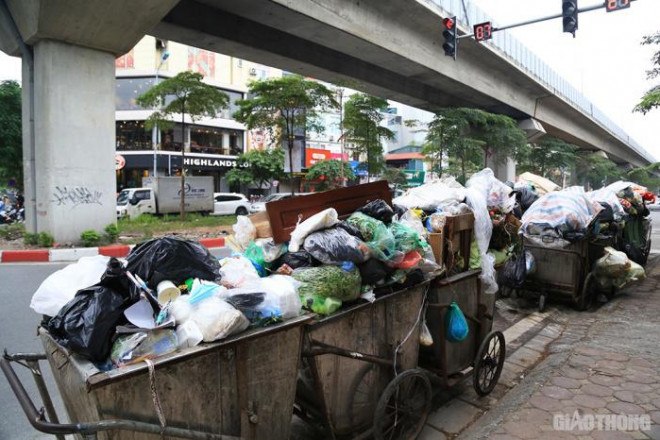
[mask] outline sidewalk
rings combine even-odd
[[[598,309],[582,313],[564,309],[554,317],[558,324],[566,326],[561,336],[548,346],[547,356],[524,379],[458,435],[426,435],[424,439],[441,439],[445,438],[506,440],[529,439],[660,439],[660,256],[656,255],[649,260],[646,280],[622,292],[611,302]],[[504,365],[512,363],[510,357]]]

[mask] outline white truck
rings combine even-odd
[[[167,214],[180,212],[181,190],[181,182],[180,177],[157,177],[143,179],[144,187],[123,189],[117,197],[117,218],[126,217],[134,218],[142,214]],[[212,213],[214,209],[214,186],[213,177],[207,176],[191,176],[185,178],[185,212],[193,212]]]

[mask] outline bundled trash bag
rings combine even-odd
[[[221,284],[229,288],[239,287],[254,280],[259,278],[259,274],[251,260],[242,256],[236,257],[229,257],[222,259],[219,263],[221,267],[220,272],[222,279]]]
[[[178,341],[177,334],[174,330],[168,329],[164,329],[147,332],[140,332],[119,337],[113,345],[111,353],[111,360],[113,364],[119,367],[136,363],[155,358],[175,351],[178,347]]]
[[[354,226],[350,224],[345,221],[340,221],[336,226],[344,230],[351,235],[364,242],[364,238],[358,229]]]
[[[394,237],[391,232],[384,223],[367,215],[360,212],[354,212],[347,220],[348,223],[358,229],[366,241],[371,251],[371,256],[382,261],[389,261],[394,258],[396,250],[396,243]]]
[[[465,340],[469,333],[469,328],[467,320],[456,302],[452,302],[446,314],[446,335],[448,341],[453,342],[459,342]]]
[[[392,233],[395,240],[395,249],[407,253],[420,248],[425,247],[426,243],[422,240],[417,232],[403,223],[394,221],[390,224],[389,228]]]
[[[358,265],[359,272],[362,279],[362,283],[366,285],[373,285],[385,279],[390,272],[394,271],[382,262],[376,259],[370,259],[367,261]]]
[[[298,291],[301,284],[290,276],[280,275],[272,275],[261,279],[251,285],[237,289],[229,289],[222,298],[245,314],[246,317],[252,321],[259,320],[279,320],[292,318],[298,316],[302,306]]]
[[[55,272],[43,281],[33,296],[29,306],[37,313],[51,317],[57,315],[61,308],[75,296],[76,292],[99,282],[104,272],[106,271],[109,257],[99,255],[97,256],[80,258],[77,262],[69,265],[62,269]]]
[[[387,225],[388,225],[392,222],[392,218],[394,214],[393,208],[387,204],[383,199],[378,199],[369,202],[364,206],[356,210],[369,216],[381,221]]]
[[[346,261],[350,261],[356,264],[364,262],[369,258],[370,252],[369,248],[366,244],[350,234],[343,229],[335,227],[315,232],[306,237],[304,243],[304,248],[308,252],[316,259],[325,264],[339,265]]]
[[[352,301],[360,297],[361,283],[360,272],[353,263],[346,263],[340,267],[327,265],[314,268],[302,268],[294,271],[293,276],[296,280],[302,283],[298,290],[304,306],[306,302],[306,297],[316,295],[335,298],[341,301]]]
[[[604,252],[604,256],[597,260],[594,265],[594,272],[597,277],[602,277],[617,278],[625,275],[631,267],[631,262],[625,253],[620,251],[617,251],[611,247],[605,247]]]
[[[286,265],[293,269],[304,267],[312,267],[319,266],[321,263],[314,258],[310,253],[305,250],[301,250],[296,252],[288,252],[284,254],[274,262],[273,267],[281,267],[282,265]]]
[[[291,237],[289,245],[289,250],[293,252],[299,251],[306,237],[313,232],[323,229],[331,227],[338,223],[338,212],[333,208],[329,208],[310,217],[297,225],[291,234]]]
[[[128,279],[120,262],[116,258],[111,258],[108,263],[107,269],[101,278],[100,282],[90,287],[78,291],[72,300],[62,307],[58,314],[48,322],[47,329],[58,342],[72,351],[94,362],[104,362],[110,354],[115,327],[124,321],[123,311],[136,302],[139,298],[137,287]]]
[[[206,247],[197,242],[178,238],[173,236],[168,236],[151,240],[136,246],[127,257],[127,270],[141,278],[154,290],[161,281],[170,280],[176,285],[183,284],[187,278],[199,278],[205,280],[216,280],[219,276],[219,262],[209,251]]]
[[[247,216],[237,215],[237,222],[232,227],[234,233],[233,237],[230,237],[227,241],[229,245],[235,252],[242,253],[250,243],[254,241],[257,235],[256,227]]]
[[[507,286],[514,288],[522,287],[525,281],[527,272],[527,261],[525,253],[510,259],[506,262],[503,271],[503,283]]]
[[[225,301],[215,296],[212,296],[198,303],[191,308],[188,318],[194,322],[202,333],[203,341],[210,342],[221,339],[244,330],[249,326],[249,320],[237,309]],[[185,295],[176,300],[185,301]],[[187,321],[177,323],[184,325]]]

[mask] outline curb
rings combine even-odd
[[[126,257],[135,245],[114,245],[112,246],[107,246],[84,248],[76,248],[25,250],[0,250],[0,263],[33,262],[73,262],[82,257],[101,255],[119,258]],[[198,240],[200,243],[208,248],[221,248],[225,247],[225,238],[221,237],[217,238],[210,238]]]

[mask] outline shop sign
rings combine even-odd
[[[424,182],[425,178],[425,171],[417,170],[404,170],[405,173],[409,184],[421,184]]]
[[[208,158],[186,157],[184,160],[184,166],[191,167],[191,166],[198,167],[223,168],[234,168],[238,167],[236,159],[220,159]],[[248,164],[244,164],[243,167],[249,166]]]
[[[353,161],[349,161],[349,165],[350,165],[354,173],[354,175],[359,177],[364,176],[368,176],[368,172],[366,169],[362,169],[359,167],[360,163],[360,162],[356,160],[351,160]]]
[[[327,150],[321,149],[317,149],[307,148],[305,151],[305,164],[307,168],[311,167],[315,164],[322,161],[331,159],[331,152]]]
[[[123,169],[126,163],[126,162],[125,158],[121,155],[119,154],[115,154],[115,164],[116,170],[120,170]]]

